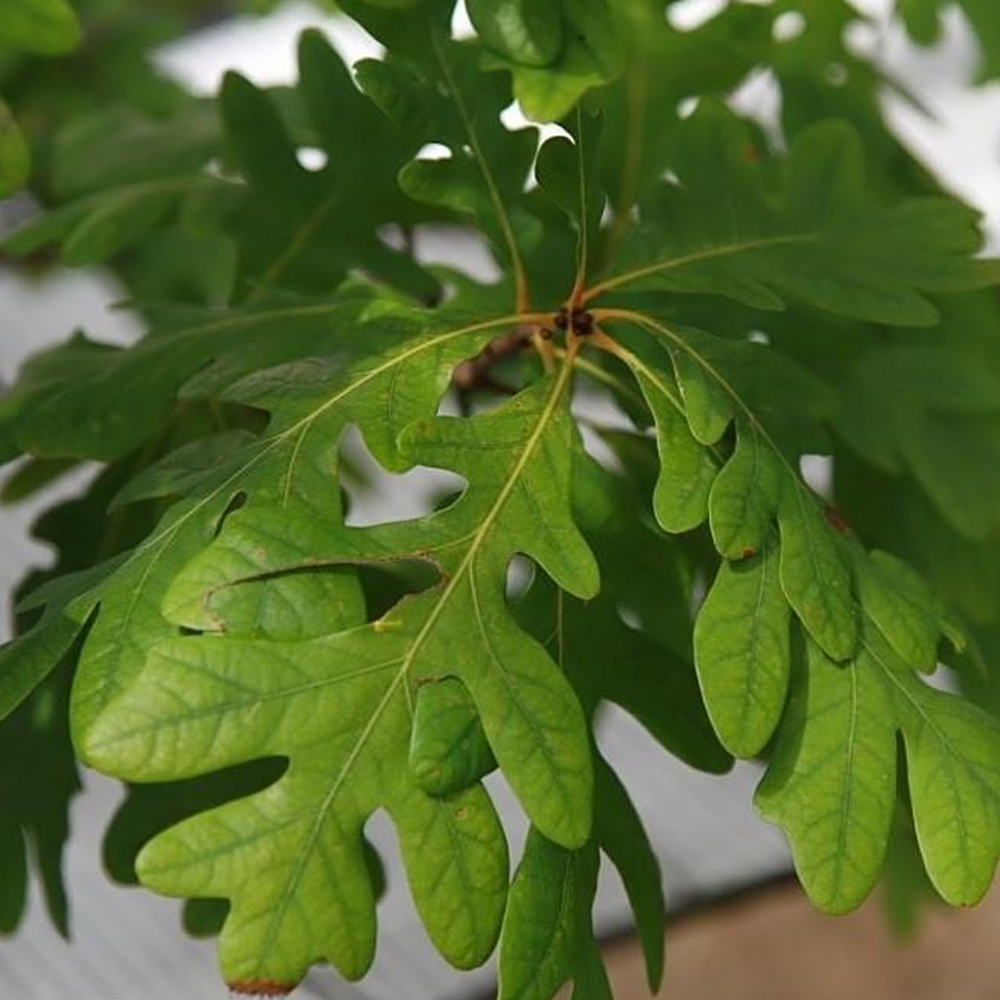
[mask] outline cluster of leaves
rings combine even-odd
[[[599,704],[620,704],[672,755],[714,774],[741,757],[765,763],[756,805],[786,832],[805,891],[830,913],[855,908],[888,870],[899,901],[918,877],[954,905],[974,904],[988,888],[1000,850],[1000,741],[988,655],[1000,646],[996,487],[1000,453],[999,262],[981,259],[977,214],[942,193],[884,130],[877,105],[878,71],[841,43],[854,9],[831,0],[790,40],[773,28],[797,4],[732,5],[691,32],[674,29],[654,0],[468,0],[475,38],[452,38],[452,1],[339,4],[387,50],[349,70],[317,31],[300,39],[298,86],[265,91],[230,73],[214,103],[176,97],[154,118],[140,108],[68,121],[51,144],[42,212],[1,243],[14,259],[54,248],[66,264],[114,267],[150,330],[130,348],[113,348],[81,334],[32,360],[0,404],[0,460],[23,459],[5,486],[8,499],[35,492],[84,459],[106,464],[86,496],[50,512],[39,531],[61,550],[58,568],[24,589],[20,636],[0,651],[0,834],[4,839],[1,926],[15,926],[23,900],[25,835],[36,839],[55,913],[65,919],[57,868],[65,804],[76,784],[68,747],[87,765],[135,784],[107,839],[111,872],[186,901],[189,928],[218,935],[224,977],[239,992],[286,993],[320,960],[357,979],[373,961],[381,870],[363,827],[382,808],[394,822],[414,901],[434,946],[458,969],[479,966],[498,948],[502,1000],[549,1000],[570,979],[579,1000],[611,996],[590,916],[602,854],[619,870],[635,914],[653,990],[661,978],[663,905],[658,864],[629,795],[594,739]],[[351,426],[388,473],[424,466],[459,475],[464,487],[415,519],[363,526],[350,523],[351,471],[341,445]],[[444,223],[480,232],[503,273],[493,285],[422,260],[421,233]],[[759,66],[772,68],[785,97],[778,144],[732,111],[723,99]],[[506,838],[483,779],[499,767],[532,825],[512,880]],[[602,390],[632,429],[582,428],[572,404]],[[42,745],[54,776],[41,800],[16,777]],[[833,481],[820,496],[800,474],[804,456],[833,455]],[[560,124],[551,138],[500,121],[514,99],[533,122]],[[968,696],[943,692],[925,679],[945,657]],[[302,165],[303,148],[324,153],[320,170]],[[462,416],[444,416],[442,404],[458,393]]]

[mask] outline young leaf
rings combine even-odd
[[[294,546],[274,544],[273,512],[244,510],[231,517],[217,544],[193,561],[173,583],[163,605],[173,620],[195,628],[216,628],[226,622],[226,602],[240,590],[239,581],[307,565],[413,558],[429,559],[444,573],[440,585],[402,603],[355,641],[378,646],[399,665],[399,684],[408,689],[426,680],[453,675],[463,680],[478,708],[491,748],[535,823],[551,838],[571,846],[585,841],[590,825],[590,777],[582,717],[569,687],[539,646],[514,627],[505,608],[501,584],[509,561],[517,551],[535,558],[562,586],[585,598],[597,590],[597,566],[568,513],[569,461],[570,426],[567,411],[568,367],[552,379],[542,380],[500,410],[472,421],[445,420],[411,426],[402,439],[408,459],[460,472],[470,485],[458,503],[424,520],[359,529],[330,530],[310,515],[287,510],[283,521]],[[460,639],[465,652],[460,661],[442,653]],[[541,506],[552,512],[545,527],[535,523],[534,511]]]

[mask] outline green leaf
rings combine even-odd
[[[686,409],[675,380],[667,372],[647,364],[633,352],[622,352],[622,358],[632,370],[655,421],[660,462],[653,500],[657,520],[665,530],[677,533],[697,528],[708,517],[710,491],[718,473],[718,458],[696,438],[685,417]]]
[[[959,6],[973,27],[980,51],[979,79],[984,80],[994,79],[1000,74],[1000,44],[997,40],[1000,35],[1000,20],[997,15],[996,7],[987,0],[960,0]],[[942,10],[940,0],[900,0],[899,12],[911,35],[919,44],[932,45],[940,36]]]
[[[449,41],[438,27],[424,23],[419,28],[427,48],[416,61],[362,60],[356,68],[358,84],[394,125],[414,153],[428,142],[446,145],[451,155],[441,159],[413,159],[399,173],[399,186],[411,199],[473,219],[488,237],[499,258],[512,273],[522,305],[526,291],[522,255],[541,238],[540,223],[524,206],[524,189],[539,141],[533,128],[510,133],[501,124],[499,114],[510,102],[510,89],[501,78],[481,77],[474,51]]]
[[[495,769],[496,762],[471,698],[462,683],[454,677],[421,685],[417,693],[409,755],[409,766],[416,781],[423,790],[432,795],[446,795],[467,788]]]
[[[31,162],[30,151],[23,135],[4,102],[0,98],[0,198],[6,197],[22,186],[27,180],[30,170]]]
[[[933,672],[937,665],[937,649],[943,625],[941,613],[925,581],[905,563],[888,553],[875,551],[867,558],[855,558],[854,569],[860,601],[875,625],[893,648],[906,662],[927,673]]]
[[[785,597],[816,641],[836,660],[847,659],[856,647],[857,626],[848,561],[809,489],[803,484],[789,457],[813,447],[824,437],[815,420],[829,405],[825,388],[819,383],[804,401],[794,387],[809,378],[765,345],[724,341],[693,329],[675,330],[644,314],[611,310],[610,316],[634,322],[656,336],[670,354],[682,397],[655,395],[657,408],[670,402],[683,411],[692,435],[707,444],[718,441],[731,421],[738,428],[736,449],[711,483],[708,501],[713,538],[721,554],[728,559],[745,559],[760,551],[776,521],[780,532],[780,580]],[[612,348],[636,373],[641,385],[649,385],[648,368],[617,346]],[[656,504],[665,514],[664,529],[677,523],[674,508],[679,491],[674,487],[667,503]],[[711,454],[694,452],[706,480],[711,473]],[[691,446],[678,452],[683,463],[693,465]],[[697,492],[692,521],[701,516],[701,497]],[[669,467],[672,452],[661,443],[661,454]],[[671,473],[661,473],[660,482],[670,482]],[[661,383],[670,377],[661,373]]]
[[[590,826],[590,775],[583,736],[583,721],[571,690],[539,646],[511,625],[499,584],[514,553],[528,554],[561,584],[584,599],[596,593],[597,566],[567,512],[541,529],[533,515],[539,505],[559,511],[558,497],[568,489],[570,426],[566,410],[567,368],[552,380],[543,380],[502,409],[471,422],[451,420],[411,425],[402,440],[409,459],[460,472],[470,485],[459,502],[425,521],[333,532],[310,515],[287,511],[283,519],[296,546],[274,545],[273,512],[243,510],[234,515],[216,545],[190,564],[171,586],[163,605],[171,619],[192,628],[217,628],[226,622],[226,602],[239,592],[239,581],[307,565],[338,564],[376,559],[430,558],[444,575],[441,584],[406,602],[353,641],[398,649],[392,656],[410,685],[452,674],[462,680],[479,708],[487,738],[508,779],[537,824],[552,838],[573,845],[584,841]],[[465,653],[459,662],[435,651],[448,646],[461,634]],[[471,621],[476,627],[470,636],[464,626]]]
[[[661,886],[662,880],[659,862],[640,819],[623,786],[613,771],[605,762],[599,768],[595,835],[603,851],[613,863],[622,878],[636,921],[636,926],[646,962],[647,978],[651,993],[658,992],[662,982],[664,962],[664,928],[666,920],[666,910]]]
[[[49,676],[14,713],[0,721],[0,832],[7,848],[0,863],[3,889],[0,893],[0,932],[10,934],[17,929],[27,904],[28,874],[27,858],[29,850],[49,916],[62,937],[69,936],[69,905],[63,875],[63,853],[70,834],[70,804],[81,787],[68,729],[69,672],[67,659],[61,668]]]
[[[70,51],[79,44],[81,36],[80,26],[70,6],[63,0],[7,0],[0,16],[0,45],[47,55],[57,55]]]
[[[395,182],[396,173],[411,151],[371,104],[358,93],[344,64],[320,31],[306,31],[299,40],[300,92],[319,146],[328,156],[325,167],[312,173],[297,161],[297,143],[269,96],[238,74],[228,73],[218,98],[228,147],[250,189],[228,224],[244,253],[242,280],[249,286],[251,299],[258,299],[272,287],[292,287],[308,293],[325,293],[352,268],[361,267],[424,300],[436,296],[437,284],[406,256],[393,251],[377,238],[376,227],[405,217]]]
[[[522,858],[512,882],[500,948],[498,1000],[549,1000],[563,984],[578,976],[597,947],[590,926],[589,913],[596,887],[598,861],[596,845],[573,852],[546,840],[534,827],[529,833]]]
[[[997,416],[1000,411],[1000,377],[988,365],[973,361],[963,343],[949,346],[901,344],[868,352],[850,369],[843,390],[846,404],[838,416],[838,428],[859,452],[890,472],[908,469],[947,520],[963,535],[977,540],[985,538],[997,525],[997,512],[989,497],[1000,487],[996,471],[1000,454],[1000,433],[997,429]],[[887,382],[895,386],[892,394],[879,391]]]
[[[560,2],[554,0],[470,0],[468,7],[469,16],[485,45],[515,62],[532,66],[544,66],[556,60],[563,43],[563,26]]]
[[[884,868],[919,867],[948,901],[969,904],[986,890],[1000,849],[1000,729],[972,703],[997,707],[988,676],[1000,587],[996,502],[1000,464],[997,263],[983,259],[978,216],[946,195],[883,126],[881,96],[893,83],[843,40],[857,13],[846,0],[812,6],[797,38],[786,38],[794,3],[728,4],[691,32],[653,0],[468,3],[478,38],[454,39],[455,0],[343,0],[339,7],[386,49],[352,73],[315,30],[300,39],[297,84],[266,89],[230,74],[218,99],[192,98],[159,77],[148,55],[205,12],[192,0],[181,9],[88,9],[82,54],[47,63],[13,54],[2,82],[40,164],[31,191],[42,209],[2,244],[19,269],[102,264],[150,332],[125,350],[79,336],[31,361],[0,404],[0,462],[23,458],[2,495],[34,497],[59,473],[93,459],[106,465],[83,495],[52,508],[33,530],[60,552],[57,570],[31,574],[17,609],[18,638],[0,651],[0,929],[20,920],[31,852],[58,924],[67,921],[59,867],[75,780],[67,720],[80,758],[132,784],[106,848],[115,874],[185,900],[185,926],[219,938],[224,974],[238,992],[285,993],[320,961],[356,978],[370,966],[383,873],[363,828],[382,809],[395,825],[416,907],[441,955],[462,969],[486,961],[500,933],[501,996],[548,999],[570,982],[576,1000],[611,998],[591,915],[602,851],[625,884],[654,992],[663,972],[662,874],[637,812],[594,741],[603,703],[617,705],[688,766],[721,774],[736,755],[764,759],[758,806],[787,832],[803,882],[821,907],[840,912],[861,902]],[[512,888],[503,831],[480,779],[497,766],[532,827]],[[773,73],[783,92],[778,130],[722,105],[753,70]],[[407,473],[422,466],[462,479],[403,520],[375,522],[366,498],[425,503]],[[927,686],[944,635],[961,648],[960,699]],[[22,139],[0,126],[0,185],[24,173]],[[908,0],[901,10],[925,40],[934,33],[938,0]],[[459,226],[462,251],[454,266],[438,266],[440,236]],[[565,133],[506,128],[517,108]],[[818,455],[834,473],[815,493],[803,479]],[[484,251],[501,272],[487,283],[477,275]],[[11,10],[64,10],[57,3],[21,0]],[[979,0],[961,1],[982,26],[991,22]]]
[[[604,0],[561,0],[562,18],[561,35],[563,43],[557,57],[546,65],[533,65],[522,59],[489,54],[484,59],[487,67],[509,69],[512,75],[514,95],[527,117],[539,122],[557,121],[563,118],[589,89],[609,83],[617,77],[623,69],[623,55],[618,26],[610,5]]]
[[[577,263],[577,282],[580,291],[584,287],[592,253],[605,205],[605,198],[597,183],[596,163],[601,125],[600,120],[578,108],[569,126],[572,142],[561,136],[552,137],[545,142],[539,152],[535,167],[535,174],[539,185],[572,220],[578,234]]]
[[[938,892],[953,905],[971,905],[981,898],[991,882],[1000,847],[995,824],[1000,801],[1000,734],[995,721],[963,700],[936,690],[918,680],[874,629],[866,632],[861,651],[845,666],[833,664],[811,641],[795,666],[787,722],[782,726],[772,763],[757,792],[757,805],[765,817],[782,825],[791,840],[797,871],[812,899],[829,912],[843,912],[857,906],[875,884],[886,853],[895,797],[897,744],[894,728],[902,732],[916,832],[927,871]],[[818,813],[809,805],[822,800],[827,808]]]
[[[394,444],[395,430],[435,407],[451,369],[462,358],[477,351],[495,327],[502,327],[507,320],[456,326],[433,333],[419,313],[400,313],[391,306],[380,321],[372,314],[370,331],[383,330],[390,344],[416,335],[416,340],[388,350],[380,362],[369,359],[347,374],[330,361],[296,369],[314,376],[295,385],[277,375],[242,385],[238,398],[275,411],[269,431],[193,482],[191,494],[170,508],[153,533],[132,550],[49,592],[39,592],[38,601],[50,607],[38,630],[16,640],[4,653],[19,673],[37,678],[71,640],[72,621],[78,630],[100,606],[81,658],[74,696],[75,729],[79,735],[141,667],[148,647],[174,631],[160,612],[163,596],[177,572],[213,538],[235,499],[245,498],[249,504],[304,504],[316,526],[339,520],[339,497],[334,478],[336,439],[347,421],[366,412],[379,418],[371,427],[369,444],[380,458],[400,469],[407,465]],[[292,576],[254,601],[235,600],[231,612],[241,620],[258,618],[297,633],[305,615],[321,620],[330,613],[321,601],[303,599],[302,592],[316,594],[311,582]],[[124,366],[146,371],[146,379],[162,393],[165,387],[156,381],[155,358],[184,363],[171,338],[153,338],[117,355]],[[76,428],[90,436],[105,418],[130,437],[136,428],[125,427],[126,410],[111,414],[97,405],[98,399],[73,386],[81,405],[93,414],[91,425]],[[336,574],[327,581],[333,608],[341,601]],[[187,340],[190,330],[180,338],[200,353],[209,338]],[[313,316],[331,315],[330,305],[306,311]],[[242,334],[242,322],[237,320],[230,332]],[[433,316],[431,330],[442,317]],[[55,414],[69,416],[69,407]]]
[[[754,757],[767,745],[784,711],[790,665],[790,613],[779,582],[777,544],[766,540],[757,555],[734,563],[724,561],[697,618],[694,637],[699,682],[712,723],[724,746],[737,757]]]
[[[498,1000],[550,1000],[569,980],[574,982],[573,1000],[612,1000],[613,994],[590,917],[597,886],[599,848],[611,858],[621,874],[636,917],[644,952],[651,991],[657,991],[662,977],[664,908],[658,863],[628,795],[608,765],[599,759],[596,814],[601,818],[592,843],[571,852],[552,843],[531,827],[511,888],[500,945]]]
[[[896,792],[896,737],[886,720],[893,718],[891,695],[865,652],[845,666],[834,664],[809,640],[804,654],[796,657],[787,716],[778,739],[772,763],[756,794],[756,805],[764,817],[782,826],[790,839],[797,873],[811,899],[827,912],[844,913],[859,905],[877,880],[884,859]],[[811,805],[819,793],[823,806],[817,811]]]
[[[982,247],[975,214],[957,203],[938,198],[912,199],[887,209],[870,203],[863,182],[861,139],[845,122],[818,123],[797,136],[783,166],[784,184],[776,194],[769,190],[769,173],[760,162],[748,130],[727,111],[705,102],[676,133],[677,153],[671,166],[678,181],[661,183],[644,205],[644,223],[625,240],[611,275],[588,289],[588,300],[626,288],[721,295],[758,309],[779,310],[787,297],[836,314],[903,326],[934,325],[940,314],[920,292],[945,292],[994,285],[1000,276],[996,262],[972,259]]]
[[[230,898],[233,906],[220,943],[229,981],[294,983],[321,953],[351,977],[362,975],[374,946],[370,889],[353,846],[368,815],[383,804],[397,822],[417,906],[441,952],[457,965],[479,964],[491,950],[503,903],[503,840],[488,800],[477,787],[443,800],[430,799],[416,784],[407,765],[411,735],[410,706],[423,680],[454,674],[464,682],[476,704],[492,749],[531,817],[555,838],[575,847],[590,835],[591,779],[584,721],[569,685],[536,643],[517,629],[505,610],[502,582],[513,553],[523,551],[583,598],[597,590],[596,565],[570,520],[534,526],[534,511],[568,488],[567,366],[494,412],[468,422],[445,418],[411,425],[401,440],[408,458],[455,469],[467,478],[470,488],[455,505],[423,521],[360,530],[323,525],[305,508],[270,513],[249,506],[231,516],[218,541],[178,576],[165,601],[174,621],[218,627],[244,598],[236,580],[288,568],[289,547],[273,545],[275,513],[313,565],[432,553],[444,576],[440,584],[398,605],[372,624],[306,641],[210,637],[164,641],[128,687],[80,734],[81,753],[103,771],[167,780],[199,774],[263,754],[281,754],[293,760],[288,775],[259,796],[199,817],[154,841],[140,859],[140,875],[161,892]],[[341,903],[322,926],[308,932],[296,915],[319,905],[331,891]],[[245,874],[277,856],[286,861],[248,892]],[[251,820],[265,825],[258,838],[245,847],[231,835]],[[461,660],[449,655],[460,633],[464,642]],[[225,863],[201,860],[205,851],[227,859]],[[273,393],[290,385],[274,376]]]

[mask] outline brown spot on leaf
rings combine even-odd
[[[296,987],[296,983],[283,983],[262,979],[252,979],[248,980],[239,980],[228,984],[230,990],[234,993],[253,996],[277,997],[289,995]]]
[[[824,512],[827,520],[838,533],[845,534],[850,531],[850,526],[840,513],[831,505],[827,505]]]
[[[744,148],[744,158],[748,163],[755,164],[760,161],[760,154],[755,145],[747,144]]]
[[[751,558],[756,555],[756,550],[752,547],[747,547],[743,548],[742,555],[742,559],[747,559]]]
[[[461,821],[465,819],[467,815],[467,810],[463,807],[459,807],[454,811],[454,815],[457,820]]]

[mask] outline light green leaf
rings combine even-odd
[[[163,605],[170,619],[193,628],[217,628],[226,622],[226,603],[239,589],[239,581],[300,566],[413,557],[431,559],[444,575],[442,584],[400,605],[367,633],[369,642],[384,649],[397,646],[401,673],[412,684],[451,675],[462,679],[476,704],[491,748],[533,820],[551,837],[570,846],[583,842],[589,832],[591,779],[581,714],[570,688],[538,645],[510,624],[501,586],[509,560],[519,552],[536,560],[560,585],[584,598],[598,590],[597,566],[568,514],[559,514],[558,497],[568,488],[570,428],[566,406],[567,368],[556,379],[542,381],[496,412],[471,422],[452,420],[412,424],[402,440],[408,459],[460,472],[470,484],[459,502],[425,521],[332,532],[309,514],[285,513],[282,542],[274,537],[274,512],[245,510],[232,517],[217,544],[193,561],[172,585]],[[541,506],[554,512],[544,527],[536,523],[535,512]],[[447,652],[461,634],[464,653],[460,659]]]
[[[812,899],[825,910],[841,913],[859,904],[876,882],[886,851],[896,791],[896,730],[902,733],[914,820],[921,852],[929,875],[939,893],[954,905],[970,905],[980,899],[990,885],[1000,849],[996,818],[1000,807],[1000,732],[994,719],[956,696],[945,694],[923,683],[873,628],[867,628],[859,654],[846,665],[833,664],[812,642],[795,668],[787,718],[782,726],[772,763],[758,790],[756,802],[763,815],[782,826],[791,840],[797,871]],[[823,802],[826,808],[817,813],[815,802]]]
[[[375,454],[398,469],[408,465],[394,443],[397,431],[417,417],[434,410],[453,367],[480,347],[506,320],[450,326],[442,314],[425,315],[388,306],[372,306],[368,334],[382,330],[391,348],[345,372],[331,359],[295,370],[312,377],[289,381],[287,369],[242,384],[233,394],[274,414],[268,431],[189,484],[191,493],[168,510],[154,532],[131,551],[36,598],[52,609],[38,628],[15,641],[6,652],[16,676],[38,676],[45,665],[34,652],[50,650],[53,657],[64,648],[60,620],[75,623],[76,630],[100,607],[81,656],[74,695],[74,726],[78,737],[143,664],[146,649],[174,631],[160,611],[170,581],[191,558],[212,541],[235,499],[282,509],[301,504],[317,527],[339,521],[339,493],[335,479],[337,438],[348,420],[373,415],[369,443]],[[185,366],[223,347],[208,335],[213,328],[193,328],[171,336],[153,337],[114,355],[123,368],[143,375],[151,389],[143,404],[156,407],[171,388],[162,364]],[[143,429],[127,426],[126,414],[131,412],[138,423],[143,414],[135,409],[109,410],[111,393],[89,395],[78,382],[62,391],[65,407],[51,410],[56,422],[89,443],[107,433],[109,440],[99,447],[115,447],[115,434],[129,438]],[[324,603],[302,600],[299,581],[292,577],[252,599],[228,595],[230,614],[241,623],[258,617],[270,627],[296,631],[303,615],[323,618]],[[244,319],[233,317],[214,326],[226,343],[238,343],[247,330]],[[257,312],[249,327],[299,314],[294,310]],[[313,320],[337,314],[337,306],[329,304],[304,310]],[[87,415],[75,428],[69,422],[71,397]],[[342,596],[333,576],[329,582],[330,613]],[[107,365],[94,375],[97,380],[114,377]],[[55,428],[46,420],[39,426],[50,436]],[[139,392],[140,376],[131,389]]]
[[[529,118],[541,122],[557,121],[563,118],[589,89],[612,82],[623,70],[623,50],[616,17],[607,0],[562,0],[562,46],[557,58],[545,65],[527,65],[522,61],[490,55],[485,56],[486,67],[510,69],[513,79],[514,95]]]
[[[657,520],[666,531],[683,532],[699,526],[708,517],[710,492],[718,474],[718,462],[714,454],[697,439],[684,416],[685,408],[679,397],[674,379],[665,371],[654,368],[632,353],[621,355],[634,373],[656,424],[660,466],[653,499]]]
[[[527,65],[544,66],[556,59],[563,44],[563,27],[560,0],[472,0],[467,3],[469,16],[484,44],[515,62]]]
[[[835,660],[846,660],[856,648],[858,629],[857,616],[852,593],[852,583],[847,561],[831,526],[817,507],[813,497],[799,480],[789,477],[778,513],[778,520],[781,540],[780,557],[781,584],[788,601],[817,643]]]
[[[765,747],[774,732],[784,710],[788,685],[790,654],[790,612],[779,583],[777,542],[765,541],[756,555],[738,562],[724,561],[696,619],[694,637],[696,666],[704,700],[715,730],[724,746],[737,757],[754,757]]]
[[[590,926],[589,913],[596,887],[598,854],[596,845],[573,851],[562,848],[546,839],[532,827],[511,887],[500,945],[498,1000],[550,1000],[561,986],[583,972],[589,953],[597,949]]]
[[[192,820],[148,847],[139,864],[144,881],[163,892],[231,898],[233,909],[222,935],[223,964],[230,981],[295,983],[311,961],[325,954],[347,975],[361,975],[370,961],[373,938],[370,892],[354,845],[370,812],[384,804],[399,826],[419,909],[441,951],[456,964],[479,964],[492,946],[490,930],[496,895],[468,893],[496,880],[480,873],[492,869],[482,858],[453,856],[466,848],[495,859],[503,839],[489,834],[488,801],[475,788],[452,799],[431,800],[417,786],[408,767],[413,699],[424,681],[452,675],[462,679],[476,704],[487,738],[510,783],[538,827],[573,848],[590,835],[592,777],[584,719],[570,687],[536,642],[516,628],[505,607],[505,568],[516,551],[526,553],[582,598],[597,589],[596,564],[571,522],[564,518],[536,527],[533,514],[540,504],[559,511],[559,491],[568,489],[570,440],[566,392],[570,369],[565,367],[498,410],[469,421],[442,418],[410,425],[401,442],[409,460],[455,469],[466,477],[470,488],[453,506],[421,521],[363,529],[325,527],[306,506],[266,511],[257,506],[232,514],[218,541],[176,578],[165,601],[176,622],[222,625],[246,586],[236,582],[287,567],[290,554],[309,565],[432,554],[443,575],[441,584],[401,603],[369,625],[306,641],[207,637],[164,642],[126,690],[81,733],[80,751],[104,772],[173,780],[271,753],[291,757],[289,775],[259,796]],[[305,932],[299,914],[315,910],[331,891],[341,904],[323,929]],[[264,829],[250,846],[233,842],[230,832],[252,821]],[[285,863],[249,888],[245,874],[276,856]],[[275,516],[296,544],[273,545]],[[423,840],[428,835],[452,844],[452,854]],[[467,882],[442,886],[442,869]],[[468,818],[470,834],[452,828]],[[463,656],[453,656],[461,635]]]
[[[782,826],[791,841],[797,873],[811,899],[827,912],[842,913],[858,906],[876,882],[883,863],[896,794],[896,738],[891,726],[892,700],[866,653],[843,667],[829,660],[815,644],[807,639],[804,654],[796,657],[788,709],[768,771],[757,792],[755,804],[765,818]]]
[[[784,472],[778,457],[755,425],[743,424],[732,456],[719,473],[712,486],[709,501],[711,531],[718,551],[728,559],[746,558],[761,550],[767,539],[775,511],[779,508]]]
[[[939,611],[925,581],[904,562],[888,553],[875,551],[867,559],[857,554],[854,560],[854,571],[860,601],[869,616],[889,643],[906,662],[925,672],[933,672],[937,665],[937,649],[942,628]]]
[[[471,697],[457,678],[446,679],[421,685],[417,693],[409,755],[409,766],[418,785],[426,792],[433,795],[445,795],[462,790],[478,781],[497,766]]]

